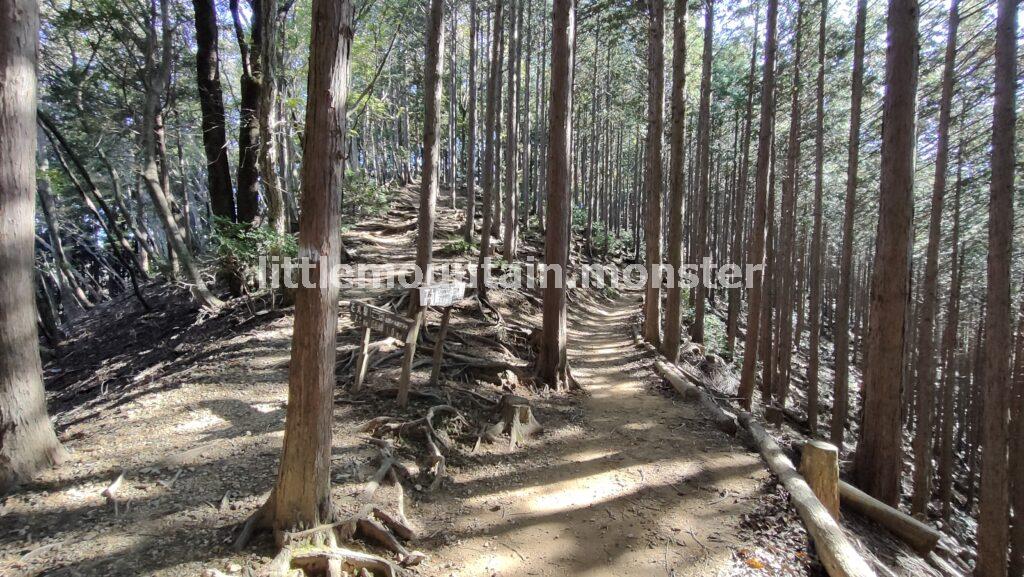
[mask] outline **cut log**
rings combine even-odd
[[[804,445],[801,457],[800,472],[803,476],[812,490],[834,519],[839,520],[840,516],[839,467],[839,453],[836,446],[820,441],[810,441]]]
[[[910,516],[881,502],[846,482],[840,482],[840,489],[841,502],[843,506],[873,520],[887,529],[895,536],[906,543],[924,557],[933,550],[941,537],[941,533],[925,524]]]
[[[807,484],[773,438],[753,418],[749,413],[742,413],[739,419],[741,423],[754,439],[762,456],[770,468],[791,495],[791,499],[813,540],[819,558],[831,577],[876,577],[876,573],[860,555],[846,537],[842,529]]]
[[[655,366],[659,374],[665,378],[682,396],[684,400],[698,403],[709,415],[718,429],[728,434],[733,435],[737,432],[738,428],[736,416],[723,408],[705,391],[696,385],[677,368],[664,360],[659,359],[655,361]]]

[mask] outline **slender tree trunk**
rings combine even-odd
[[[239,48],[242,71],[240,80],[239,129],[238,143],[239,149],[239,159],[237,169],[237,193],[236,208],[238,221],[244,223],[254,223],[259,213],[259,197],[258,199],[260,126],[258,111],[260,99],[260,53],[262,46],[262,23],[259,17],[252,18],[250,36],[251,42],[246,40],[238,5],[238,0],[230,0],[230,7]],[[261,14],[260,0],[250,0],[252,14]]]
[[[752,227],[747,258],[748,266],[761,268],[753,270],[752,285],[749,290],[747,323],[744,354],[739,391],[740,403],[746,409],[750,411],[754,389],[762,304],[765,231],[771,155],[773,139],[775,108],[775,63],[777,47],[776,37],[778,13],[778,0],[768,0],[766,23],[765,58],[761,91],[760,121]]]
[[[645,339],[656,347],[660,346],[662,254],[661,246],[663,161],[662,155],[664,89],[664,0],[649,0],[648,5],[648,99],[645,171],[645,213],[644,238],[646,247],[645,260],[648,275],[644,307],[644,322],[643,329]]]
[[[531,179],[533,174],[532,165],[532,152],[533,144],[531,114],[532,95],[531,88],[532,77],[533,35],[533,1],[525,0],[526,4],[524,25],[526,34],[524,75],[522,84],[523,88],[523,95],[521,101],[521,106],[524,110],[522,116],[521,144],[522,150],[522,161],[520,221],[524,229],[528,226],[533,204],[531,195],[534,189]]]
[[[824,163],[825,81],[826,27],[828,11],[828,0],[821,0],[820,4],[816,96],[815,169],[815,183],[813,209],[813,227],[810,252],[809,308],[808,312],[809,334],[809,356],[807,378],[808,399],[807,404],[808,420],[812,436],[817,436],[818,427],[819,375],[822,307],[823,227],[823,213]],[[796,336],[796,344],[799,348],[799,331]],[[798,299],[802,304],[802,295],[798,292]],[[803,253],[803,244],[799,250]]]
[[[503,28],[503,2],[495,2],[493,8],[492,38],[490,47],[491,53],[487,86],[487,108],[485,119],[483,178],[483,197],[482,201],[483,217],[477,279],[477,289],[482,296],[486,296],[485,269],[491,251],[490,244],[495,214],[494,205],[494,188],[497,169],[499,140],[496,134],[498,118],[498,93],[500,89]]]
[[[0,223],[0,294],[2,298],[0,309],[0,494],[5,493],[18,484],[29,480],[40,470],[58,463],[64,454],[47,415],[37,331],[37,315],[34,284],[34,211],[36,132],[36,65],[38,49],[39,13],[37,2],[25,0],[0,0],[0,99]]]
[[[917,420],[913,445],[914,455],[914,488],[911,510],[912,514],[926,514],[932,493],[932,449],[934,436],[933,423],[935,385],[934,334],[935,320],[938,297],[938,264],[943,205],[948,170],[950,122],[955,70],[957,34],[959,22],[959,0],[952,0],[950,7],[936,144],[935,174],[932,193],[928,240],[919,314],[916,373]]]
[[[693,264],[702,265],[705,257],[709,256],[708,238],[714,238],[709,229],[708,220],[711,179],[710,165],[711,161],[710,146],[712,128],[711,123],[711,96],[714,18],[714,0],[704,0],[705,24],[704,22],[701,91],[698,118],[698,172],[697,195],[695,201],[695,246]],[[702,278],[694,289],[694,322],[691,333],[694,342],[703,344],[706,305],[708,290]]]
[[[858,0],[855,31],[851,97],[851,110],[847,166],[847,175],[842,242],[835,328],[834,332],[835,356],[834,396],[831,427],[831,441],[842,453],[848,411],[849,345],[851,293],[854,287],[853,262],[854,227],[859,157],[861,112],[863,93],[865,30],[867,11],[867,0]]]
[[[476,192],[477,130],[477,62],[478,9],[477,0],[470,0],[470,29],[468,103],[467,135],[465,144],[467,153],[466,174],[466,205],[465,210],[466,220],[464,236],[464,240],[468,243],[473,241],[475,228]]]
[[[65,252],[57,220],[54,215],[55,210],[50,193],[50,182],[47,174],[48,168],[48,161],[42,143],[42,136],[40,135],[38,145],[38,173],[37,188],[41,207],[52,249],[53,256],[57,271],[56,277],[60,295],[60,301],[69,324],[82,315],[85,308],[91,308],[92,304],[79,283],[74,270]]]
[[[955,412],[954,408],[957,370],[956,353],[960,306],[960,297],[963,272],[963,259],[960,246],[960,197],[962,182],[962,163],[963,143],[958,144],[957,175],[955,187],[952,237],[951,241],[952,251],[950,259],[951,277],[946,319],[942,343],[942,402],[941,413],[943,417],[941,435],[939,469],[939,497],[942,504],[942,513],[944,521],[948,522],[952,514],[952,496],[954,453],[954,428]]]
[[[545,283],[543,301],[543,338],[539,364],[539,374],[544,382],[557,389],[567,388],[569,384],[566,349],[567,331],[567,299],[565,282],[567,278],[570,213],[571,209],[571,144],[573,99],[572,95],[575,40],[575,0],[554,0],[552,16],[551,57],[551,83],[549,106],[547,181],[547,217],[545,243]]]
[[[509,21],[508,79],[506,107],[505,164],[504,221],[503,256],[507,262],[514,262],[517,250],[518,224],[517,212],[518,200],[518,147],[519,143],[518,122],[520,41],[519,36],[519,27],[520,15],[516,0],[510,0]]]
[[[900,495],[900,476],[902,465],[902,428],[900,394],[905,381],[904,364],[907,340],[907,306],[910,294],[910,249],[912,241],[915,137],[919,7],[916,0],[889,0],[886,88],[883,110],[881,185],[875,266],[872,284],[867,343],[867,359],[863,381],[864,399],[861,433],[855,460],[855,473],[858,484],[867,493],[889,505],[896,506]]]
[[[432,281],[432,259],[434,224],[439,184],[440,160],[440,127],[443,63],[442,56],[444,52],[443,9],[443,0],[431,0],[428,21],[426,56],[424,67],[424,91],[425,105],[423,139],[424,160],[420,191],[420,199],[418,218],[416,264],[422,274],[423,283],[428,284]],[[413,310],[419,307],[414,298],[411,302]]]
[[[285,204],[282,184],[276,170],[277,156],[275,133],[276,103],[278,96],[278,89],[275,69],[278,65],[278,22],[280,18],[278,0],[258,0],[259,12],[256,17],[260,18],[260,74],[258,109],[258,116],[260,143],[259,150],[259,172],[267,206],[267,223],[277,234],[284,234],[286,227]]]
[[[804,3],[798,0],[794,46],[793,81],[791,100],[788,148],[781,203],[777,247],[772,275],[777,279],[783,279],[791,273],[795,264],[796,200],[798,193],[802,122],[800,105]],[[771,376],[774,410],[771,414],[771,421],[778,426],[782,424],[783,412],[788,395],[793,324],[793,282],[784,281],[776,283],[777,290],[775,295],[778,324],[774,350],[764,352],[773,356],[774,368],[766,373]]]
[[[1010,380],[1009,353],[1012,344],[1010,292],[1010,275],[1014,211],[1015,149],[1017,56],[1016,31],[1017,2],[1013,0],[998,0],[997,7],[995,53],[995,84],[993,104],[993,119],[987,272],[987,314],[985,321],[982,439],[982,466],[977,541],[978,562],[975,571],[975,577],[1004,577],[1007,573],[1007,552],[1009,547],[1008,412]]]
[[[673,18],[673,42],[670,151],[667,254],[673,277],[668,292],[665,317],[664,338],[662,352],[672,362],[678,361],[682,326],[682,286],[679,276],[683,262],[683,217],[685,189],[685,135],[686,33],[688,4],[686,0],[675,0]]]
[[[336,336],[338,310],[337,285],[328,278],[340,258],[340,193],[344,179],[347,124],[346,115],[353,12],[351,0],[313,0],[304,157],[302,168],[302,204],[299,239],[300,253],[315,262],[312,278],[317,279],[316,286],[297,288],[284,443],[276,485],[262,512],[262,521],[278,532],[318,526],[332,521],[334,512],[330,500],[330,474],[335,378]]]
[[[202,119],[202,135],[207,167],[207,176],[211,206],[214,215],[232,221],[236,220],[234,199],[227,151],[227,142],[225,126],[225,109],[220,78],[217,15],[214,0],[193,0],[195,19],[197,52],[196,57],[197,81]]]
[[[758,35],[760,23],[759,10],[755,10],[755,24],[752,39],[751,57],[748,77],[746,109],[741,139],[742,145],[742,158],[738,174],[737,201],[733,209],[735,214],[732,247],[732,262],[738,264],[744,261],[743,239],[747,221],[746,216],[746,198],[748,194],[749,182],[750,141],[752,137],[753,106],[756,82],[756,68],[758,48]],[[735,350],[735,343],[738,333],[739,316],[741,311],[742,288],[729,289],[727,316],[727,334],[726,349],[732,355]]]

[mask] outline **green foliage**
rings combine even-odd
[[[346,176],[345,189],[346,204],[352,212],[346,215],[346,220],[356,220],[369,216],[377,216],[386,212],[389,206],[389,188],[380,185],[366,173],[361,171],[349,171]]]
[[[474,242],[468,242],[463,239],[458,239],[450,242],[446,243],[444,247],[439,250],[439,255],[446,257],[452,257],[470,254],[477,246]]]
[[[257,273],[261,257],[276,256],[297,257],[298,247],[296,236],[288,233],[280,234],[265,225],[257,227],[246,223],[235,223],[221,217],[215,217],[214,230],[211,239],[214,247],[219,269],[225,274],[235,279],[239,279],[248,284],[253,282]]]

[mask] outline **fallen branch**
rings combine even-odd
[[[676,365],[672,365],[659,358],[655,363],[655,369],[683,396],[684,400],[697,402],[709,413],[718,429],[728,434],[733,435],[737,432],[738,428],[736,416],[722,408],[706,391],[694,384],[680,371]]]

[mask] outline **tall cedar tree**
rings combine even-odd
[[[237,197],[236,202],[237,218],[239,222],[252,223],[259,214],[258,187],[259,130],[258,111],[260,95],[260,51],[262,47],[262,20],[258,17],[251,19],[250,40],[246,39],[238,0],[230,0],[229,5],[232,16],[242,69],[240,81],[239,130],[238,140],[239,154],[237,169]],[[250,0],[251,11],[255,14],[260,14],[260,0]]]
[[[468,243],[474,241],[476,198],[477,124],[477,47],[478,21],[478,9],[477,0],[470,0],[470,17],[468,105],[465,147],[466,151],[466,196],[464,240]]]
[[[276,485],[268,501],[254,519],[279,533],[301,527],[309,528],[334,521],[330,498],[330,473],[335,376],[338,296],[337,284],[328,277],[340,258],[340,197],[344,179],[347,124],[346,113],[353,18],[352,2],[348,0],[313,0],[304,155],[301,177],[302,201],[299,234],[299,254],[315,263],[310,277],[318,280],[314,286],[297,288],[290,366],[284,444]]]
[[[752,229],[750,235],[747,264],[754,268],[753,283],[749,290],[747,326],[744,343],[744,354],[739,391],[740,402],[745,409],[750,410],[753,398],[762,308],[765,238],[768,204],[769,177],[771,172],[775,109],[775,95],[777,38],[778,0],[768,0],[766,17],[765,54],[762,77],[760,116]]]
[[[957,32],[959,23],[959,0],[952,0],[949,11],[948,28],[942,82],[936,144],[935,173],[933,183],[924,276],[921,288],[922,298],[918,314],[916,380],[916,408],[917,420],[913,445],[914,455],[914,485],[911,512],[915,514],[925,514],[932,495],[933,423],[934,419],[936,367],[934,346],[935,320],[938,298],[938,264],[943,206],[949,162],[949,135],[956,55]]]
[[[985,320],[982,438],[982,463],[977,542],[978,561],[975,571],[976,577],[1004,577],[1007,573],[1007,555],[1009,544],[1008,458],[1007,454],[1009,389],[1011,385],[1008,351],[1012,348],[1010,289],[1014,203],[1015,138],[1016,114],[1015,108],[1016,78],[1016,26],[1017,4],[1016,0],[999,0],[997,6],[995,53],[995,88],[994,92],[987,270],[987,313]]]
[[[818,430],[819,377],[822,301],[823,233],[823,206],[825,138],[825,89],[828,0],[821,0],[820,3],[816,95],[815,146],[815,178],[813,208],[813,227],[810,251],[810,277],[808,319],[809,329],[809,351],[807,395],[807,407],[809,427],[812,435],[816,437]],[[796,345],[799,346],[799,331],[796,336]]]
[[[198,92],[202,119],[202,135],[207,168],[207,180],[212,214],[233,222],[236,218],[235,207],[227,148],[225,121],[225,108],[220,77],[217,14],[214,0],[193,0],[196,30],[196,59]]]
[[[644,322],[643,329],[645,339],[656,347],[660,345],[662,253],[661,247],[662,199],[662,149],[664,93],[664,0],[649,0],[648,5],[648,41],[647,56],[648,78],[648,99],[645,171],[645,207],[644,240],[646,248],[645,261],[648,275],[644,307]]]
[[[905,354],[907,343],[907,307],[910,295],[910,248],[912,240],[916,97],[918,70],[918,32],[919,8],[916,0],[889,0],[888,45],[886,61],[886,89],[883,108],[879,218],[872,282],[866,355],[870,362],[866,364],[863,378],[864,398],[863,418],[855,461],[855,474],[858,485],[870,495],[894,507],[899,501],[902,463],[901,393],[905,380]]]
[[[711,171],[710,141],[711,137],[711,101],[714,18],[714,7],[713,0],[705,0],[704,11],[705,18],[703,40],[701,91],[698,118],[698,174],[697,197],[695,203],[696,249],[693,253],[694,264],[701,264],[708,252],[709,234],[708,220]],[[694,309],[694,323],[692,329],[693,342],[704,343],[705,308],[708,289],[702,279],[695,288]]]
[[[863,98],[865,34],[867,11],[867,0],[858,0],[854,41],[854,55],[851,88],[851,104],[847,167],[846,191],[844,208],[842,244],[835,316],[835,368],[833,404],[830,437],[832,443],[843,451],[848,408],[849,349],[851,294],[854,288],[853,265],[854,224],[856,209],[856,194],[858,182],[861,112]]]
[[[36,157],[36,65],[38,50],[39,12],[36,0],[0,0],[0,221],[3,225],[0,229],[0,495],[19,483],[28,480],[41,469],[57,463],[63,454],[47,414],[37,333],[34,276],[34,232]]]
[[[686,63],[686,31],[688,2],[684,0],[675,0],[673,18],[673,50],[672,73],[669,184],[667,256],[672,271],[678,271],[682,268],[683,228],[683,216],[685,189],[685,142],[686,116],[685,103]],[[663,352],[667,358],[674,362],[678,360],[682,327],[682,287],[679,281],[672,283],[669,288],[665,316]]]
[[[502,68],[501,64],[503,31],[503,10],[504,2],[495,2],[493,6],[491,51],[486,96],[487,110],[485,116],[484,131],[483,194],[483,225],[481,230],[480,251],[477,275],[477,291],[482,296],[486,296],[484,268],[490,256],[491,237],[497,215],[494,207],[496,194],[495,183],[499,154],[498,150],[499,144],[496,133],[498,120],[499,96]]]
[[[442,55],[444,51],[443,12],[443,0],[431,0],[430,9],[428,13],[424,71],[424,97],[423,162],[417,225],[416,264],[422,276],[422,283],[429,284],[432,279],[432,258],[436,205],[439,187],[440,153],[441,80],[443,65]],[[416,299],[411,299],[414,309],[419,305]]]
[[[568,264],[568,255],[572,176],[571,172],[572,96],[575,37],[575,0],[554,0],[552,16],[551,57],[551,71],[547,157],[547,202],[545,244],[546,283],[543,296],[543,338],[539,363],[539,375],[550,387],[563,388],[568,386],[566,345],[567,321],[566,271]]]

